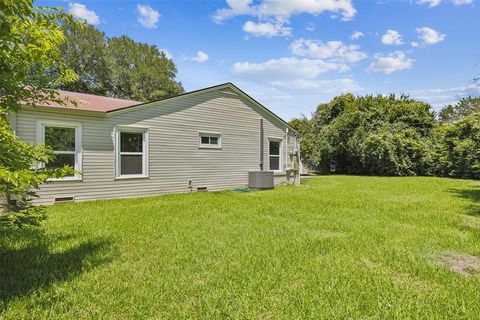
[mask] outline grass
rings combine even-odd
[[[48,208],[49,218],[40,229],[17,231],[2,230],[0,237],[0,318],[9,319],[37,318],[62,319],[258,318],[369,319],[416,318],[477,319],[480,312],[480,276],[459,274],[436,263],[436,257],[442,254],[480,256],[480,183],[475,181],[431,178],[395,178],[328,176],[304,180],[301,187],[283,186],[271,191],[200,193],[58,205]]]

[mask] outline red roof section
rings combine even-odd
[[[67,97],[78,102],[76,106],[69,102],[65,107],[56,103],[49,103],[41,106],[60,108],[83,110],[102,112],[108,112],[144,103],[140,101],[129,100],[107,97],[89,94],[81,93],[59,90],[59,98],[63,99]]]

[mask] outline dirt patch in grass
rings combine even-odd
[[[434,263],[455,272],[465,276],[480,275],[480,258],[471,255],[452,252],[446,252],[436,256],[434,259]]]

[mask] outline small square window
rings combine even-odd
[[[200,140],[199,138],[200,147],[207,148],[215,148],[220,149],[221,147],[221,135],[216,133],[200,133]]]

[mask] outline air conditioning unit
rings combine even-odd
[[[249,174],[249,188],[254,189],[264,190],[269,189],[273,189],[274,187],[274,172],[272,171],[250,171]]]

